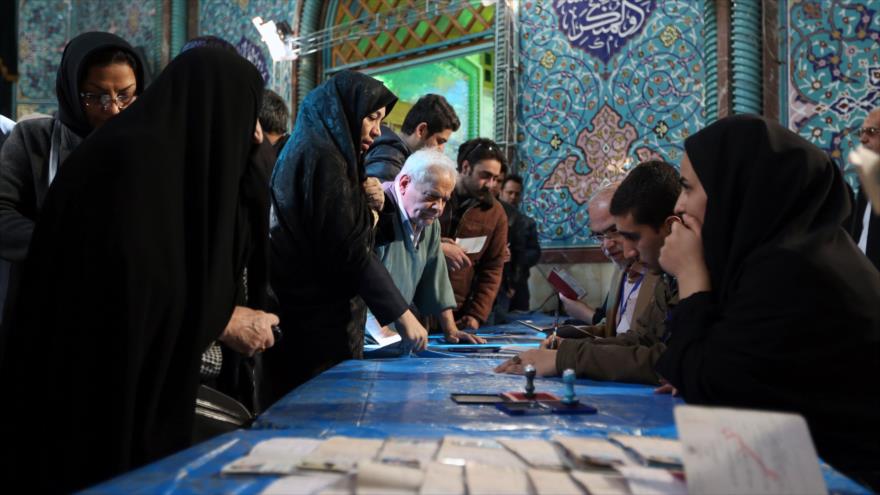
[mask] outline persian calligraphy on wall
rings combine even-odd
[[[692,1],[530,0],[520,4],[520,61],[518,131],[520,168],[526,183],[523,209],[538,222],[541,242],[544,247],[574,247],[590,245],[586,201],[602,183],[622,176],[630,166],[647,159],[662,159],[678,164],[685,138],[705,124],[704,89],[705,70],[701,41],[702,17],[701,2]]]
[[[847,180],[853,185],[858,184],[855,174],[846,163],[846,155],[859,141],[854,131],[858,129],[869,111],[880,106],[880,6],[873,0],[835,1],[794,1],[789,4],[786,14],[787,25],[787,75],[783,89],[788,94],[783,100],[782,120],[786,119],[790,128],[823,149],[841,165],[845,166]]]

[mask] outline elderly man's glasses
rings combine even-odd
[[[590,237],[593,241],[597,243],[601,243],[608,239],[612,239],[616,238],[620,235],[616,227],[617,226],[612,226],[607,229],[603,231],[599,232],[595,232],[591,233]]]
[[[79,94],[84,104],[88,107],[96,107],[100,106],[102,110],[107,111],[111,104],[115,103],[118,109],[122,110],[131,104],[138,97],[135,95],[123,93],[118,94],[115,98],[109,94],[104,93],[100,94],[96,93],[85,92]]]
[[[880,128],[876,127],[864,127],[856,130],[855,132],[858,137],[862,137],[863,134],[865,134],[869,137],[873,137],[879,135],[880,135]]]

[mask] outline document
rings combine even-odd
[[[388,327],[382,327],[372,313],[368,311],[367,316],[365,330],[377,343],[379,348],[385,347],[391,344],[398,342],[402,340],[401,336],[396,332]]]
[[[570,437],[554,436],[553,440],[567,450],[570,456],[574,461],[587,464],[588,466],[599,467],[610,467],[621,464],[635,464],[621,447],[610,442],[603,438],[583,437]]]
[[[419,439],[389,438],[384,444],[377,457],[380,462],[388,464],[398,464],[417,468],[421,468],[431,463],[440,443],[436,440]]]
[[[688,495],[687,486],[683,479],[677,477],[671,472],[665,469],[637,466],[617,466],[615,469],[623,475],[632,494],[647,495]]]
[[[424,474],[421,469],[398,465],[386,464],[373,461],[363,461],[358,464],[356,479],[356,495],[417,495],[423,482]]]
[[[351,471],[359,461],[373,460],[385,441],[381,439],[367,439],[336,436],[328,439],[322,443],[311,453],[301,460],[299,467],[305,469],[346,472]]]
[[[576,471],[572,471],[570,476],[574,479],[586,489],[590,495],[629,495],[631,494],[626,481],[622,476],[616,473],[612,474],[605,474],[594,472]]]
[[[650,464],[658,464],[671,467],[681,467],[683,462],[682,457],[682,444],[677,440],[655,437],[648,437],[611,434],[608,438],[634,453],[644,462]]]
[[[525,461],[531,466],[535,468],[563,470],[565,466],[555,445],[547,440],[537,439],[498,438],[498,441],[505,447]]]
[[[420,495],[466,495],[466,491],[464,479],[464,470],[462,466],[449,465],[438,462],[432,462],[426,466],[425,471],[424,480],[420,490]]]
[[[521,469],[486,465],[469,464],[465,466],[465,476],[468,494],[473,495],[519,495],[529,493],[529,480],[525,471]]]
[[[248,455],[224,466],[221,470],[221,474],[291,474],[297,472],[297,467],[303,457],[312,453],[324,440],[311,438],[285,437],[283,438],[274,438],[260,442],[252,449]]]
[[[880,215],[880,155],[862,145],[860,145],[850,152],[848,156],[850,162],[854,165],[860,180],[861,185],[874,210],[875,214]]]
[[[547,277],[548,282],[554,287],[556,291],[562,294],[568,299],[577,300],[585,295],[586,291],[571,274],[564,270],[559,268],[554,268]]]
[[[525,469],[526,465],[524,461],[509,451],[496,440],[489,438],[454,436],[445,436],[436,457],[437,461],[446,464],[462,466],[473,463],[482,465],[506,467],[521,469]]]
[[[692,493],[711,494],[811,494],[828,493],[806,422],[801,416],[794,414],[737,409],[690,406],[677,406],[674,411],[678,431],[683,447],[688,492]]]
[[[537,469],[532,468],[528,470],[528,475],[537,495],[582,495],[585,493],[572,478],[564,471]]]
[[[323,491],[330,486],[343,481],[347,476],[340,473],[310,472],[305,474],[287,476],[280,478],[269,485],[261,492],[261,495],[312,495]]]
[[[457,238],[455,242],[468,254],[475,254],[481,252],[484,246],[488,236],[478,236],[480,237],[462,238]]]

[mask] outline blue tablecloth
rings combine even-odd
[[[654,394],[649,386],[579,380],[575,390],[582,400],[599,408],[596,415],[510,417],[491,406],[456,405],[448,398],[451,392],[497,392],[521,390],[524,384],[523,377],[493,374],[490,369],[500,361],[493,359],[432,359],[402,358],[385,360],[347,361],[331,369],[295,390],[261,416],[252,430],[235,432],[216,438],[88,490],[87,493],[176,493],[258,493],[276,477],[270,476],[223,476],[219,474],[222,466],[246,454],[257,442],[276,436],[327,437],[337,435],[364,437],[410,436],[438,438],[448,434],[516,436],[547,438],[554,434],[577,435],[604,435],[610,431],[670,437],[676,436],[672,408],[681,401],[668,396]],[[866,493],[865,489],[823,465],[828,488],[837,493]],[[536,390],[562,394],[564,387],[558,378],[537,378]]]

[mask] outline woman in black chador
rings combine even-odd
[[[271,284],[280,304],[280,315],[287,337],[264,354],[266,394],[262,398],[270,403],[319,372],[341,361],[362,356],[366,304],[382,325],[395,322],[403,337],[419,349],[426,344],[427,333],[414,316],[384,267],[372,252],[374,222],[364,189],[365,173],[361,156],[380,133],[379,124],[398,100],[380,81],[356,72],[342,71],[308,94],[300,108],[293,133],[279,157],[271,182],[272,217],[270,222]]]
[[[681,392],[687,402],[692,403],[797,412],[805,417],[820,455],[839,470],[876,486],[880,460],[880,388],[876,383],[880,373],[880,275],[840,225],[850,213],[850,200],[840,172],[824,152],[775,122],[752,116],[739,116],[722,119],[687,139],[681,167],[682,192],[675,208],[685,223],[675,225],[662,250],[660,261],[665,271],[677,277],[681,301],[671,317],[669,346],[657,364],[657,371]]]
[[[47,195],[25,265],[20,305],[0,368],[0,385],[5,397],[0,411],[0,454],[4,484],[36,493],[74,491],[188,446],[191,434],[201,352],[222,333],[232,314],[246,260],[265,259],[268,207],[265,173],[250,158],[263,85],[259,72],[242,57],[222,50],[203,48],[180,54],[129,109],[93,133],[70,155]],[[252,260],[248,266],[251,298],[257,297],[260,270]]]

